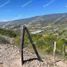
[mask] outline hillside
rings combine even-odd
[[[40,23],[45,25],[48,24],[67,24],[67,13],[60,13],[56,14],[52,14],[40,16],[38,16],[30,18],[22,19],[10,21],[3,23],[4,22],[0,22],[0,26],[3,27],[9,28],[16,27],[20,27],[20,25],[34,23]]]
[[[12,21],[4,22],[0,22],[0,66],[3,65],[5,67],[50,67],[54,67],[55,64],[55,67],[67,67],[67,13],[61,13],[59,14],[54,14],[39,16],[34,17],[30,18],[16,20]],[[21,59],[20,61],[21,57],[20,48],[19,49],[20,45],[21,30],[21,26],[24,26],[22,25],[26,25],[26,26],[28,29],[31,35],[33,42],[34,45],[35,43],[36,49],[37,49],[40,56],[43,61],[43,62],[38,61],[38,59],[30,61],[29,60],[29,59],[33,58],[37,58],[32,48],[30,41],[29,41],[27,33],[26,32],[24,39],[25,37],[24,47],[23,52],[24,50],[24,59],[27,60],[25,64],[22,66],[21,65]],[[56,45],[55,48],[56,48],[55,53],[55,59],[53,54],[54,46],[55,45]]]

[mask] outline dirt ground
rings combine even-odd
[[[0,67],[67,67],[67,61],[60,60],[56,62],[55,61],[54,59],[53,61],[53,57],[48,55],[47,57],[47,55],[43,57],[42,58],[43,62],[38,60],[38,59],[33,60],[29,61],[28,59],[33,58],[37,58],[35,54],[36,53],[33,53],[30,49],[26,48],[24,48],[24,60],[27,60],[25,64],[22,65],[21,62],[21,56],[20,51],[16,46],[8,45],[10,44],[4,45],[6,44],[1,44],[0,47]],[[57,60],[58,60],[58,59],[57,58]]]

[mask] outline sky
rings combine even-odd
[[[27,18],[37,16],[50,14],[59,13],[67,13],[67,0],[0,0],[0,21],[7,21],[19,19]]]

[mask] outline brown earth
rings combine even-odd
[[[60,61],[57,61],[57,62],[53,60],[53,56],[49,55],[41,56],[41,57],[43,61],[43,62],[40,61],[36,59],[37,60],[32,59],[34,60],[30,61],[27,59],[33,58],[37,58],[35,54],[32,50],[28,48],[24,48],[24,60],[27,60],[25,64],[22,65],[21,62],[21,56],[19,48],[18,48],[15,46],[7,44],[0,44],[0,67],[67,67],[67,61],[60,60],[58,59],[59,58],[55,59]]]

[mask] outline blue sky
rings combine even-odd
[[[43,15],[57,13],[67,13],[67,0],[0,0],[0,21],[4,21],[13,20],[26,18],[40,15]]]

